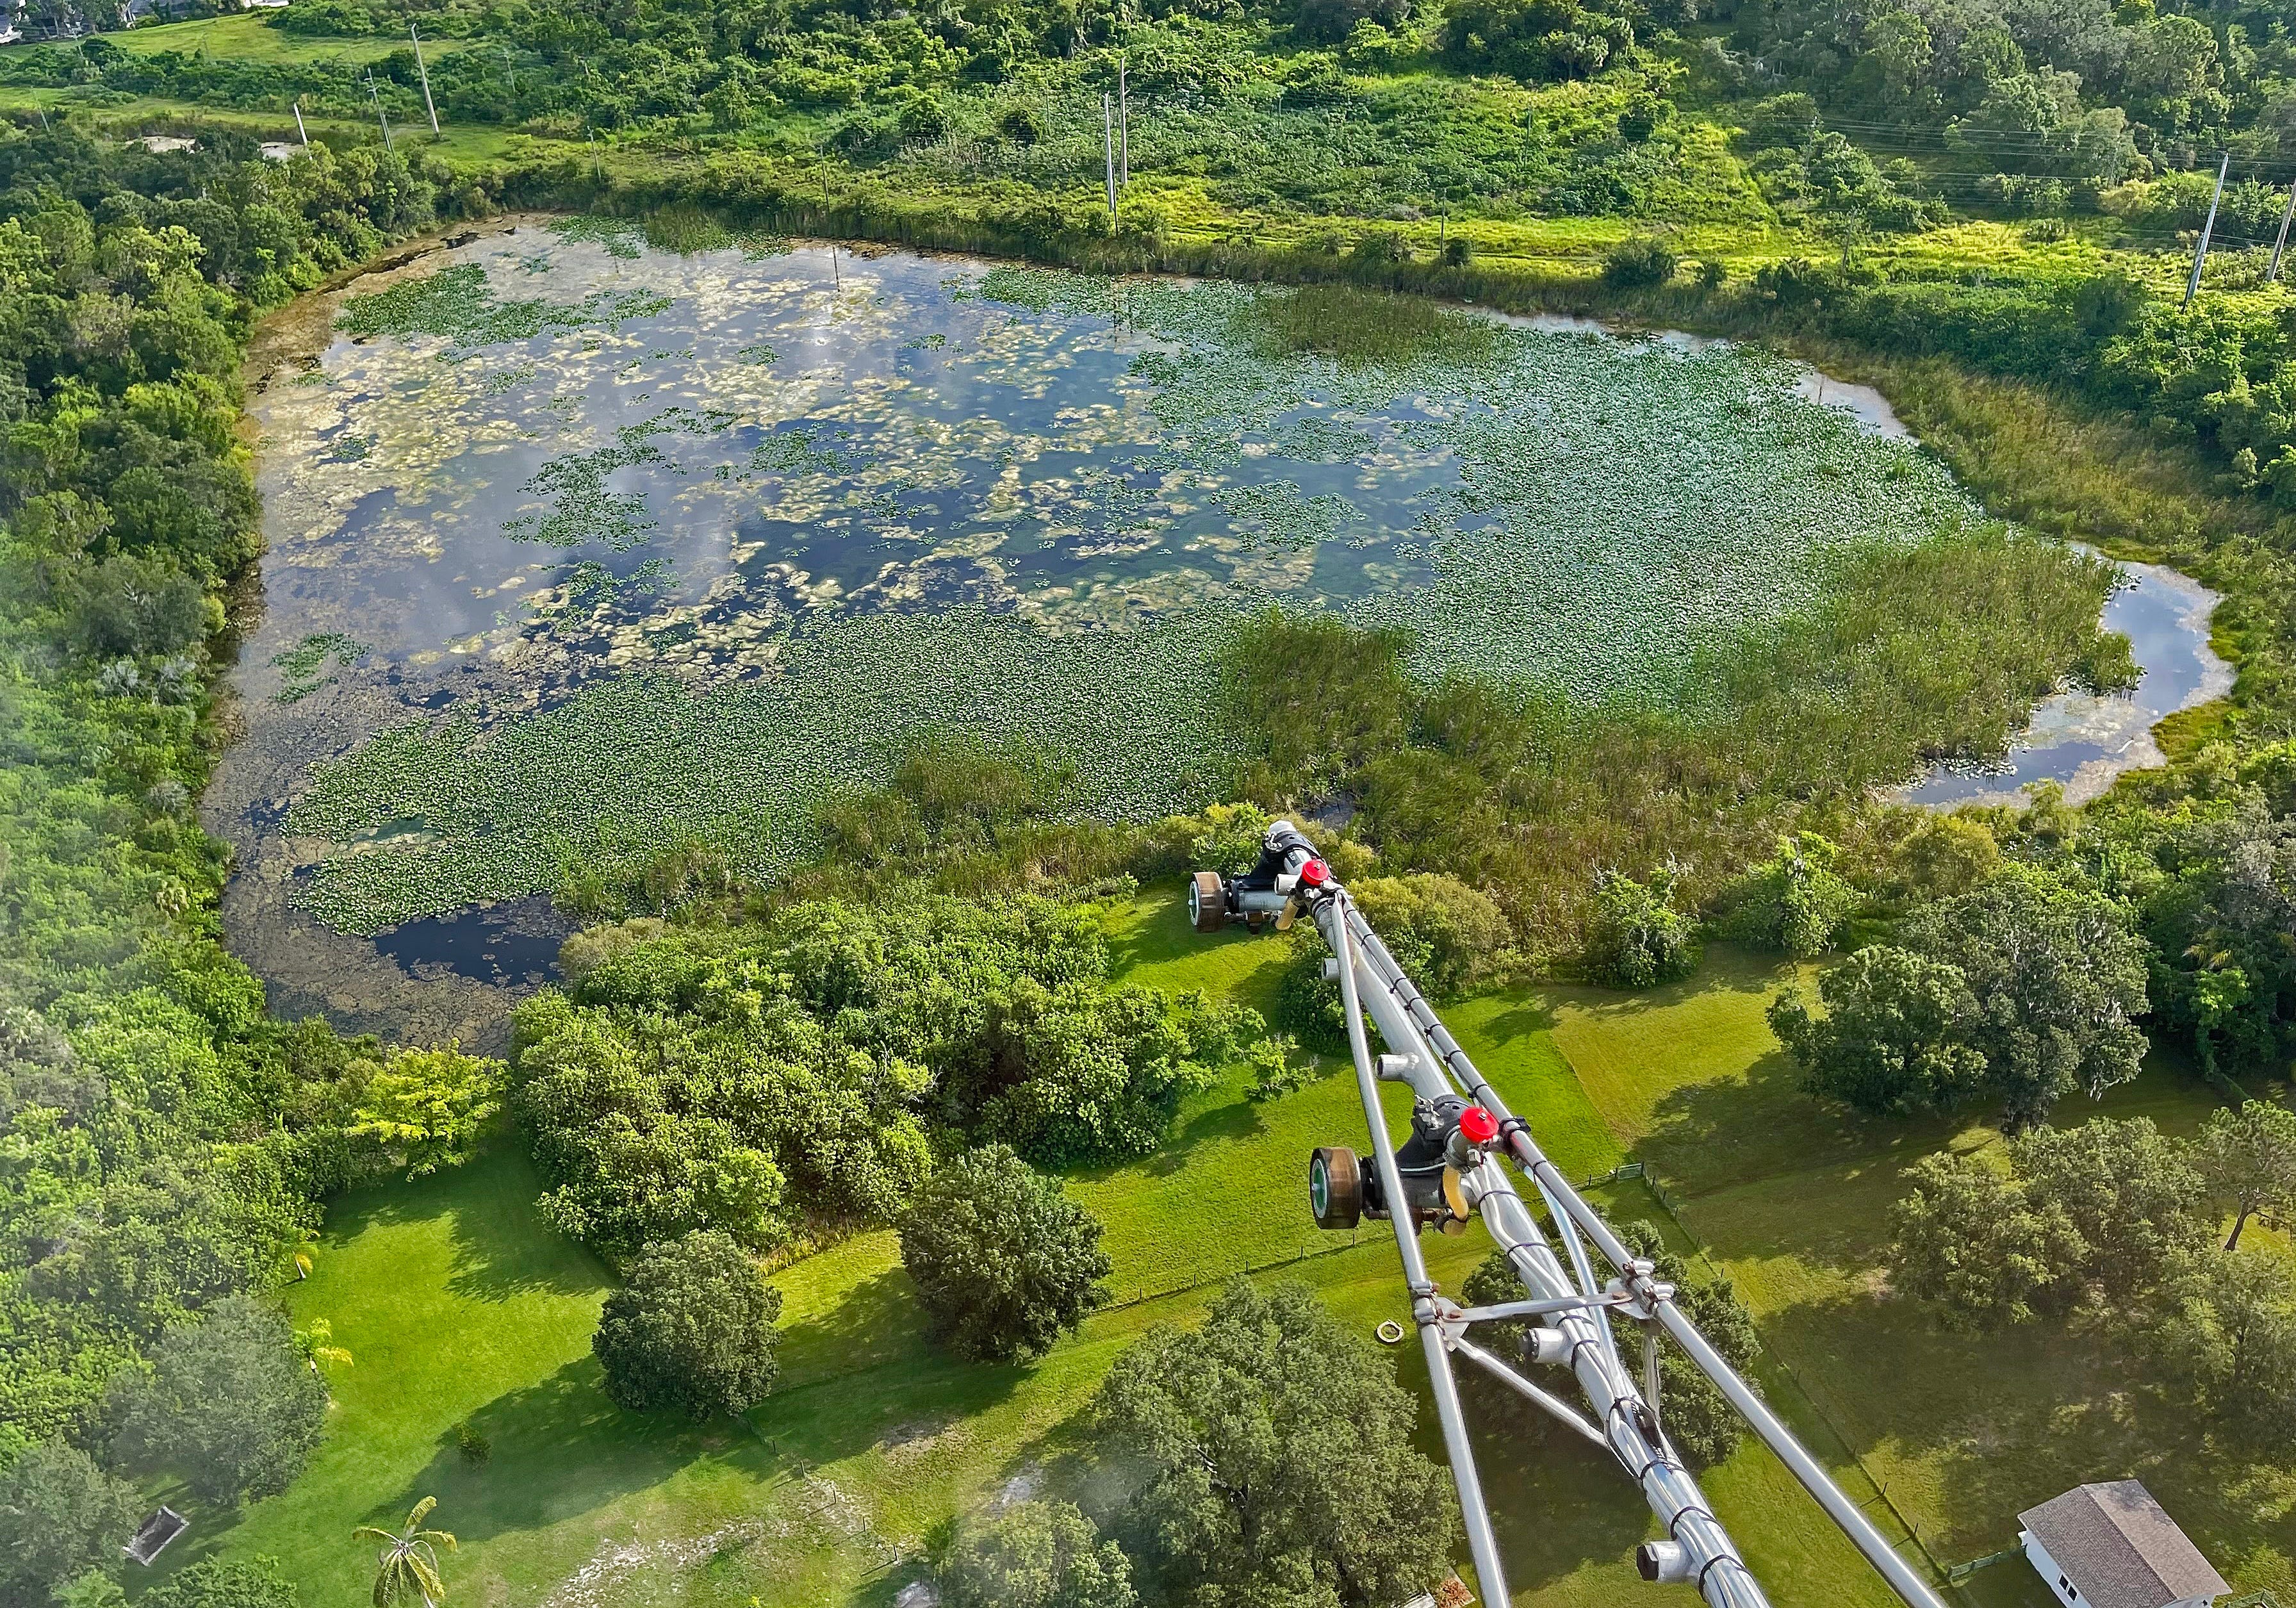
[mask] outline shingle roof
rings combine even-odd
[[[2036,1537],[2093,1608],[2155,1608],[2192,1598],[2211,1598],[2230,1592],[2227,1584],[2137,1480],[2087,1484],[2019,1515],[2021,1524]]]

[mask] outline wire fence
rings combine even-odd
[[[1364,1242],[1364,1230],[1359,1227],[1342,1235],[1336,1231],[1318,1231],[1313,1235],[1300,1237],[1287,1253],[1256,1259],[1244,1252],[1235,1258],[1196,1262],[1186,1272],[1168,1282],[1128,1294],[1111,1302],[1100,1310],[1123,1310],[1219,1284],[1238,1275],[1252,1276],[1347,1252]],[[1390,1237],[1384,1231],[1377,1236],[1382,1242]]]

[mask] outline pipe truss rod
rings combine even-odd
[[[1365,997],[1385,1039],[1415,1041],[1439,1067],[1442,1081],[1454,1084],[1496,1120],[1501,1144],[1537,1186],[1554,1219],[1558,1233],[1576,1254],[1581,1233],[1620,1274],[1611,1290],[1629,1300],[1586,1303],[1594,1319],[1602,1320],[1609,1305],[1636,1309],[1667,1330],[1895,1592],[1911,1608],[1944,1608],[1925,1579],[1897,1552],[1820,1464],[1671,1300],[1671,1292],[1650,1278],[1650,1265],[1636,1259],[1531,1138],[1526,1123],[1513,1116],[1342,891],[1334,889],[1317,921],[1329,940],[1335,927],[1345,931],[1349,956],[1358,956],[1371,985]],[[1523,1218],[1524,1233],[1509,1238],[1487,1208],[1481,1214],[1538,1299],[1562,1300],[1562,1292],[1540,1290],[1529,1276],[1523,1247],[1532,1242],[1551,1263],[1543,1236],[1508,1184],[1505,1194]],[[1366,1107],[1375,1130],[1381,1127],[1376,1105]],[[1591,1276],[1580,1263],[1581,1286],[1591,1286]],[[1604,1352],[1616,1361],[1604,1323]],[[1708,1601],[1721,1608],[1725,1600],[1706,1590]],[[1753,1597],[1729,1601],[1762,1601],[1749,1575]],[[1408,1062],[1419,1052],[1397,1050]]]
[[[1356,979],[1352,935],[1341,931],[1341,989],[1359,1095],[1366,1112],[1376,1169],[1388,1200],[1398,1206],[1391,1219],[1427,1362],[1439,1418],[1459,1497],[1471,1554],[1485,1600],[1497,1604],[1511,1602],[1487,1504],[1484,1499],[1434,1298],[1436,1293],[1417,1243],[1417,1225],[1405,1202],[1407,1199],[1379,1102],[1376,1064],[1369,1051]]]

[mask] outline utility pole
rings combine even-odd
[[[430,122],[434,136],[440,135],[440,129],[427,78],[427,70],[420,47],[419,36],[414,24],[410,22],[410,38],[413,43],[418,64],[418,70]]]
[[[2289,200],[2284,212],[2269,265],[2265,279],[2267,284],[2276,281],[2292,219],[2296,219],[2296,182],[2292,182]]]
[[[379,94],[374,82],[371,70],[366,74],[371,98],[376,111],[387,152],[393,148],[386,115],[380,104]]]
[[[1113,112],[1111,97],[1104,91],[1103,96],[1104,144],[1107,205],[1112,231],[1117,215],[1117,190]]]
[[[2180,311],[2189,308],[2201,285],[2202,270],[2228,169],[2229,155],[2227,151],[2222,158],[2207,217],[2197,244],[2196,253],[2185,298],[2180,305]]]
[[[1120,190],[1128,190],[1128,103],[1127,85],[1127,62],[1124,55],[1119,53],[1119,78],[1118,95],[1119,186]]]
[[[299,95],[294,101],[293,107],[300,144],[306,150],[310,145],[299,105]]]

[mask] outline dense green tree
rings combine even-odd
[[[249,1296],[234,1296],[219,1301],[201,1317],[171,1326],[151,1352],[151,1372],[123,1376],[119,1391],[119,1450],[132,1461],[180,1474],[198,1499],[222,1505],[277,1493],[299,1475],[323,1437],[327,1392],[299,1356],[288,1319],[271,1307]]]
[[[2146,1347],[2188,1382],[2198,1407],[2240,1440],[2261,1448],[2281,1448],[2296,1431],[2296,1274],[2280,1256],[2229,1252],[2202,1258],[2179,1282],[2164,1318],[2142,1335]]]
[[[1070,1502],[1046,1500],[1017,1503],[988,1516],[964,1521],[936,1568],[936,1579],[944,1608],[1133,1608],[1137,1599],[1131,1584],[1129,1563],[1115,1542],[1103,1540],[1090,1521]]]
[[[1915,1186],[1891,1210],[1892,1242],[1888,1253],[1892,1284],[1902,1294],[1931,1301],[1948,1327],[1986,1330],[2024,1320],[2055,1305],[2087,1250],[2063,1210],[2035,1203],[2023,1185],[1977,1156],[1943,1153],[1923,1158],[1905,1174]]]
[[[920,1190],[900,1221],[901,1256],[936,1336],[963,1356],[999,1362],[1038,1357],[1106,1299],[1102,1286],[1113,1267],[1100,1247],[1102,1224],[1066,1197],[1058,1180],[1038,1175],[1006,1146],[990,1144],[950,1161]]]
[[[2218,1201],[2231,1205],[2234,1222],[2223,1249],[2235,1251],[2249,1219],[2260,1212],[2281,1216],[2296,1205],[2296,1113],[2268,1102],[2250,1100],[2235,1110],[2224,1107],[2211,1113],[2197,1137],[2195,1161]]]
[[[1729,908],[1718,924],[1718,934],[1728,940],[1810,959],[1835,947],[1848,921],[1863,898],[1834,868],[1841,856],[1838,847],[1818,833],[1805,832],[1780,840],[1775,857],[1757,867],[1725,895]]]
[[[1768,1023],[1800,1068],[1803,1087],[1873,1114],[1899,1114],[1948,1107],[1979,1087],[1986,1067],[1982,1057],[1967,1041],[1977,1004],[1957,967],[1885,945],[1858,950],[1821,977],[1818,990],[1824,1014],[1814,1017],[1800,996],[1783,992],[1768,1007]]]
[[[2161,1133],[2150,1119],[2099,1120],[2073,1128],[2034,1129],[2009,1142],[2000,1168],[1982,1156],[1946,1153],[1925,1158],[1906,1174],[1915,1187],[1892,1209],[1891,1274],[1900,1292],[1939,1303],[1944,1320],[1959,1327],[1991,1327],[2091,1301],[2121,1313],[2143,1309],[2185,1277],[2209,1243],[2208,1185],[2185,1144]]]
[[[1906,923],[1905,945],[1960,971],[1977,1003],[1967,1039],[1986,1059],[1986,1089],[2002,1103],[2005,1119],[2013,1130],[2041,1122],[2060,1097],[2078,1090],[2094,1097],[2134,1077],[2149,1044],[2134,1022],[2146,1009],[2147,949],[2114,902],[2039,872],[2007,871],[1980,889],[1921,909]]]
[[[117,1573],[123,1546],[143,1516],[135,1490],[104,1472],[85,1452],[56,1440],[25,1449],[0,1474],[0,1601],[40,1604],[53,1588],[92,1569]]]
[[[1096,1418],[1111,1448],[1140,1472],[1128,1508],[1144,1555],[1169,1589],[1204,1603],[1374,1605],[1397,1603],[1429,1587],[1445,1572],[1458,1520],[1447,1480],[1410,1442],[1416,1406],[1383,1358],[1336,1322],[1307,1287],[1286,1284],[1264,1290],[1240,1276],[1227,1283],[1201,1329],[1153,1331],[1124,1352],[1101,1388]]]
[[[451,1045],[427,1048],[398,1047],[366,1078],[355,1103],[348,1135],[373,1142],[393,1168],[405,1168],[411,1179],[468,1161],[489,1120],[500,1111],[504,1070],[501,1062],[467,1055]]]
[[[298,1592],[273,1558],[258,1557],[250,1560],[204,1559],[175,1572],[144,1592],[137,1601],[147,1608],[299,1608]]]
[[[697,1421],[745,1411],[767,1394],[776,1373],[777,1320],[783,1302],[747,1251],[722,1231],[695,1230],[673,1242],[650,1243],[632,1265],[625,1284],[607,1298],[592,1346],[604,1370],[606,1392],[615,1402],[637,1411],[673,1407]]]
[[[2296,1054],[2296,821],[2276,819],[2253,808],[2233,816],[2179,825],[2154,852],[2175,868],[2144,899],[2144,930],[2153,948],[2151,991],[2157,1021],[2187,1037],[2206,1071],[2284,1075]]]
[[[519,1012],[518,1103],[551,1189],[544,1209],[555,1223],[611,1258],[627,1258],[645,1241],[711,1226],[760,1251],[778,1243],[803,1219],[840,1226],[894,1216],[930,1168],[927,1127],[1003,1140],[1035,1161],[1062,1164],[1147,1153],[1163,1138],[1182,1099],[1210,1084],[1264,1029],[1254,1013],[1199,994],[1111,987],[1108,939],[1095,909],[1033,898],[980,901],[896,896],[882,903],[812,900],[783,907],[768,923],[586,943],[601,956],[562,991],[546,991]]]
[[[2096,1120],[2070,1128],[2043,1128],[2021,1135],[2009,1145],[2014,1167],[2037,1206],[2062,1214],[2084,1245],[2079,1278],[2111,1300],[2129,1304],[2167,1282],[2210,1236],[2207,1184],[2185,1144],[2161,1133],[2150,1118]]]

